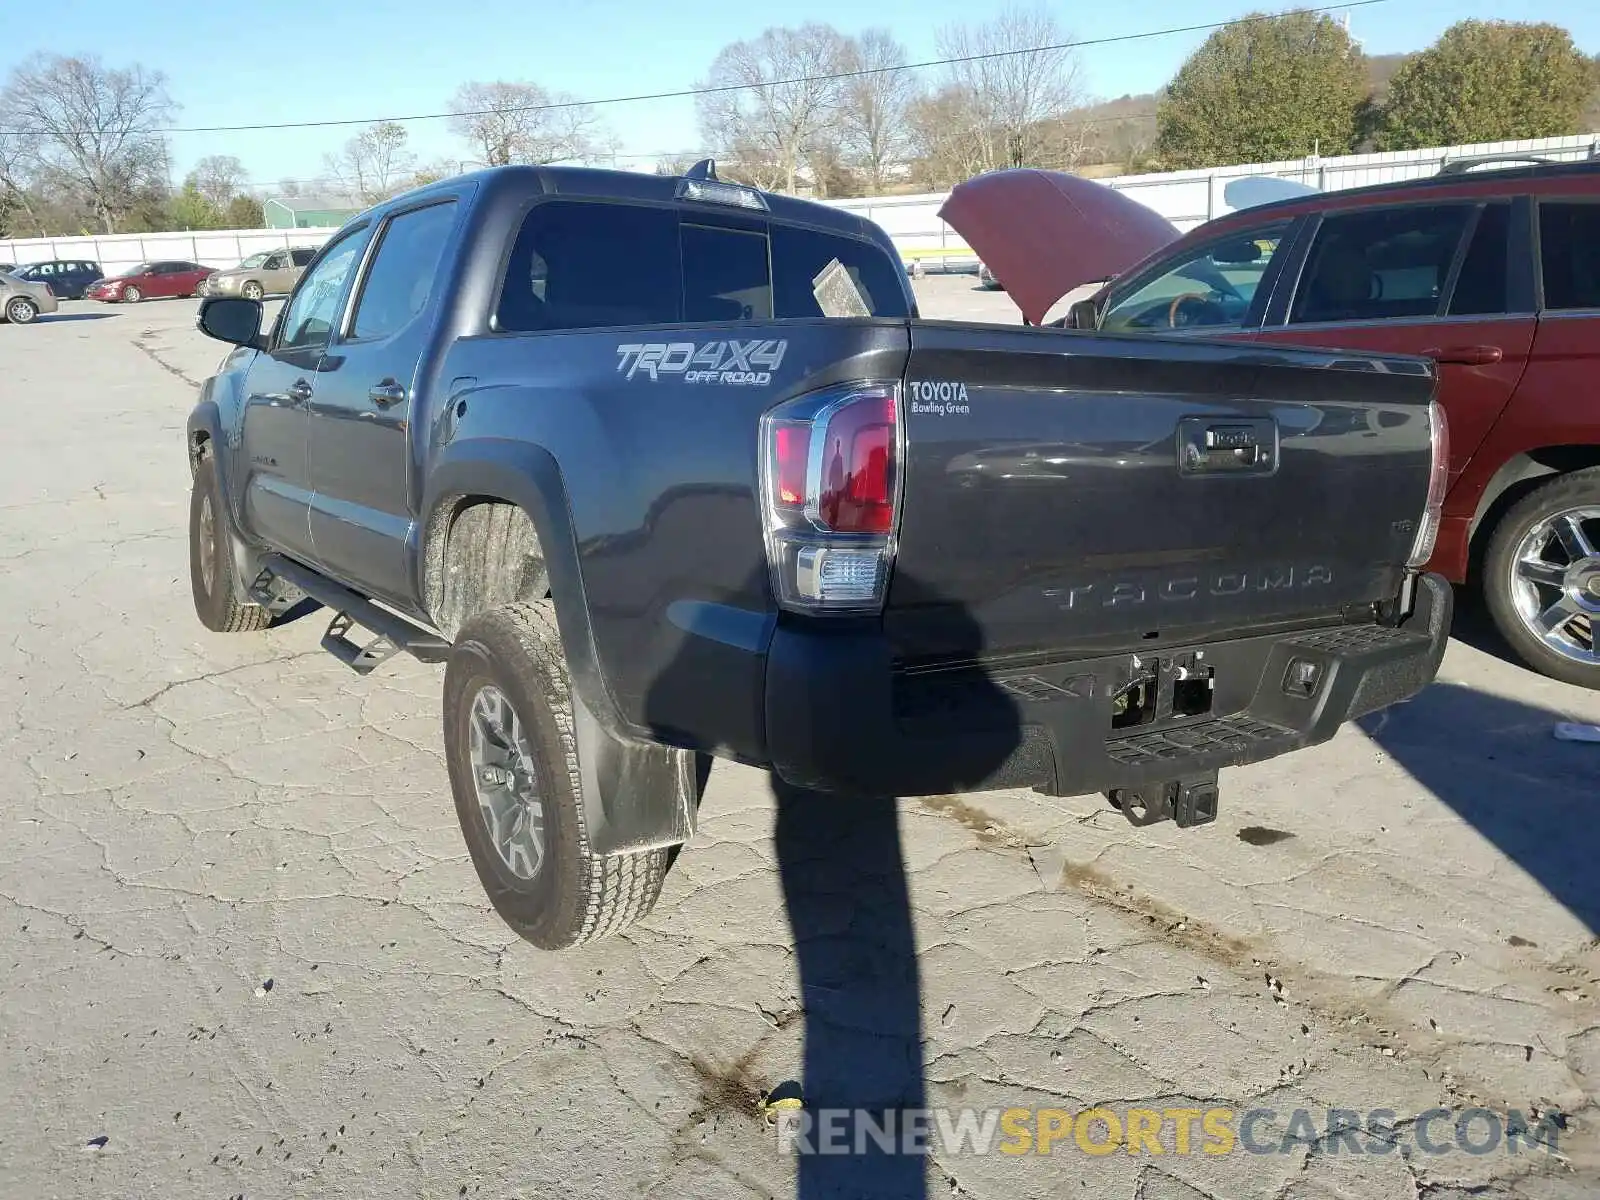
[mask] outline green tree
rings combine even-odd
[[[261,201],[252,195],[242,194],[235,197],[230,201],[224,214],[224,226],[233,229],[247,229],[264,228],[266,223]]]
[[[1448,28],[1432,46],[1407,61],[1395,74],[1373,139],[1378,150],[1394,150],[1563,135],[1579,132],[1582,113],[1596,86],[1595,63],[1579,51],[1567,30],[1550,23],[1464,20]]]
[[[1367,91],[1366,59],[1339,23],[1327,15],[1300,11],[1277,16],[1255,14],[1214,32],[1179,70],[1158,107],[1156,154],[1168,167],[1178,169],[1297,158],[1311,153],[1342,154],[1355,148],[1357,110]]]
[[[173,230],[194,230],[216,228],[221,224],[221,215],[214,204],[199,191],[192,176],[179,191],[173,194],[167,205],[166,219]]]

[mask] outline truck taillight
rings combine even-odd
[[[1448,421],[1444,410],[1438,401],[1431,401],[1429,409],[1430,447],[1432,467],[1425,508],[1407,563],[1408,568],[1422,568],[1432,556],[1440,526],[1449,477],[1449,442]]]
[[[767,552],[777,598],[785,608],[807,612],[876,612],[882,609],[893,559],[898,510],[901,447],[900,388],[898,381],[868,381],[833,387],[786,402],[765,414],[761,422],[761,480]]]

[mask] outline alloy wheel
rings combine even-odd
[[[1510,592],[1518,617],[1530,633],[1552,651],[1569,660],[1584,665],[1600,665],[1600,650],[1596,646],[1595,627],[1600,618],[1600,513],[1600,507],[1584,506],[1553,514],[1537,522],[1519,542],[1511,560]]]
[[[520,880],[531,881],[538,875],[545,861],[545,809],[541,796],[532,752],[522,723],[506,694],[493,684],[483,684],[472,701],[469,722],[469,756],[479,809],[491,841],[503,865]]]

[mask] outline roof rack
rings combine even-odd
[[[1455,175],[1468,173],[1476,167],[1504,163],[1517,163],[1532,166],[1557,166],[1586,161],[1600,161],[1600,138],[1590,143],[1587,154],[1581,159],[1563,158],[1532,152],[1510,152],[1462,157],[1455,159],[1446,158],[1441,164],[1437,173],[1441,175]]]

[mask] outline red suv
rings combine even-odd
[[[1437,361],[1450,441],[1449,491],[1431,569],[1481,590],[1496,624],[1522,661],[1548,676],[1600,690],[1600,265],[1600,161],[1474,170],[1470,159],[1429,178],[1300,197],[1231,213],[1165,243],[1072,309],[1067,324],[1111,333],[1156,332],[1424,355]],[[1053,270],[1048,293],[1058,298],[1087,279],[1074,277],[1065,246],[1053,266],[1032,253],[1030,271]]]

